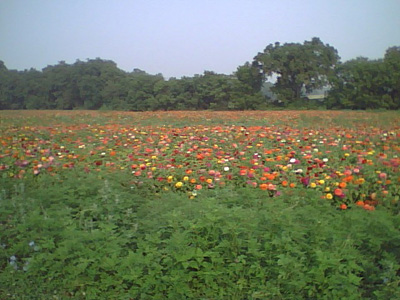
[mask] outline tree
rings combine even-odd
[[[149,74],[144,71],[138,69],[134,69],[132,73],[128,73],[126,80],[126,87],[128,90],[127,100],[126,103],[128,110],[136,111],[140,111],[153,110],[157,105],[156,95],[155,90],[155,85],[160,81],[164,81],[164,77],[160,74],[154,75]]]
[[[310,41],[306,41],[302,44],[296,43],[287,43],[282,45],[278,42],[267,46],[263,52],[256,55],[253,62],[253,66],[256,66],[263,72],[264,78],[268,76],[276,76],[277,80],[272,89],[272,91],[278,95],[279,100],[286,104],[300,99],[304,88],[308,92],[314,89],[323,87],[329,83],[329,79],[333,73],[335,65],[339,62],[339,57],[336,49],[326,44],[322,43],[319,38],[314,38]]]
[[[399,98],[399,76],[400,56],[397,56],[396,50],[388,50],[385,60],[370,60],[367,58],[361,57],[346,62],[337,66],[336,70],[336,74],[332,81],[332,88],[328,95],[327,104],[327,108],[346,109],[377,109],[381,108],[388,109],[396,109],[400,107]]]
[[[400,108],[400,46],[395,46],[397,47],[392,47],[388,48],[385,54],[384,58],[384,62],[386,73],[390,75],[387,82],[388,88],[387,94],[388,94],[393,102],[396,109]]]
[[[235,73],[236,76],[239,81],[243,84],[242,86],[245,90],[242,92],[249,93],[255,93],[260,92],[263,81],[263,76],[262,71],[259,70],[258,65],[259,64],[253,63],[252,65],[248,62],[247,62],[243,65],[238,67],[236,72]]]

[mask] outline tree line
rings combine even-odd
[[[387,50],[383,59],[373,60],[358,58],[342,63],[336,49],[317,38],[302,43],[270,44],[251,61],[242,65],[231,75],[220,74],[210,71],[191,77],[174,78],[166,79],[160,74],[153,75],[137,68],[130,72],[126,72],[118,68],[115,62],[98,58],[68,64],[63,61],[53,66],[48,66],[40,71],[33,69],[21,71],[8,70],[4,63],[0,60],[0,109],[98,109],[140,111],[157,110],[239,110],[283,108],[374,109],[400,109],[400,47],[392,47]],[[330,91],[325,99],[311,100],[306,95],[320,88],[325,88]]]

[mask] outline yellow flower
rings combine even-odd
[[[188,176],[184,176],[183,179],[183,181],[188,181],[189,179],[189,177]]]
[[[333,199],[333,195],[331,193],[327,193],[329,194],[326,194],[326,198],[330,200]]]
[[[173,178],[173,176],[169,176],[168,175],[167,180],[169,183],[172,182]]]
[[[321,179],[320,181],[319,179],[319,184],[321,185],[325,184],[325,181]]]
[[[316,187],[316,183],[312,182],[310,185],[311,188],[315,188]]]
[[[330,191],[330,187],[325,187],[325,191],[328,192]]]
[[[176,188],[181,188],[183,184],[182,182],[177,182],[175,185]]]
[[[214,181],[210,178],[205,181],[209,184],[210,184]]]

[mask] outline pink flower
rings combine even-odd
[[[379,178],[382,179],[386,179],[387,178],[387,174],[383,172],[379,173]]]

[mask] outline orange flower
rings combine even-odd
[[[366,204],[362,207],[366,210],[372,211],[375,210],[375,207],[371,205],[367,204]]]
[[[349,175],[351,176],[347,176],[344,178],[343,179],[344,182],[351,182],[353,180],[353,176]]]
[[[283,187],[287,187],[288,186],[288,182],[286,181],[282,181],[282,183],[281,183]]]
[[[347,185],[346,182],[340,182],[339,185],[340,188],[346,188]]]
[[[259,186],[261,190],[267,190],[268,188],[268,184],[264,183],[260,184]]]
[[[290,188],[293,188],[297,185],[295,183],[291,183],[289,184]]]
[[[240,175],[243,176],[247,174],[247,170],[243,169],[242,168],[239,172]]]
[[[337,196],[341,196],[343,193],[342,189],[337,188],[334,190],[334,194]]]
[[[347,205],[343,203],[343,204],[340,205],[340,209],[345,210],[347,209]]]

